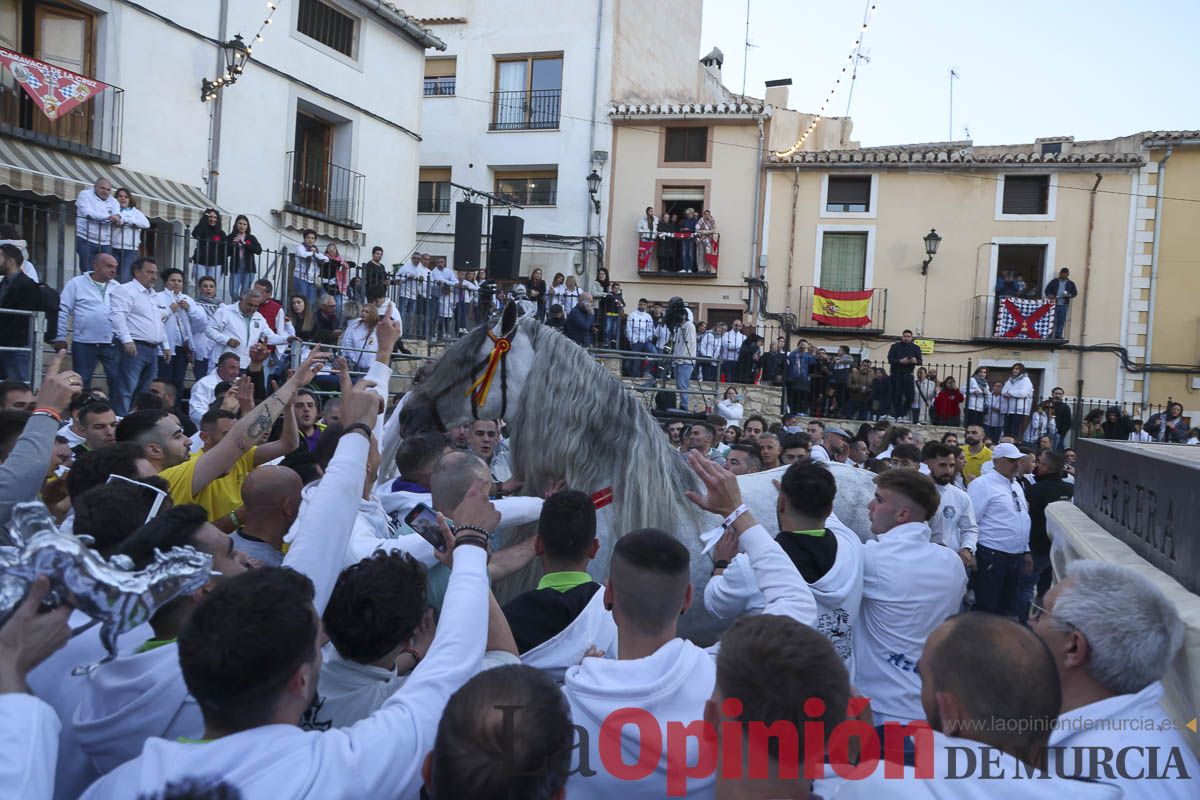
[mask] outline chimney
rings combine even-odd
[[[724,57],[723,53],[719,48],[714,47],[711,52],[701,59],[701,64],[705,67],[707,72],[712,75],[719,81],[721,80],[721,69],[723,65]]]
[[[792,84],[792,79],[788,78],[766,81],[766,87],[765,100],[766,104],[778,108],[787,108],[789,93],[788,87]]]

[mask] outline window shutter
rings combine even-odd
[[[452,77],[456,75],[456,57],[450,57],[448,58],[427,58],[425,62],[424,77],[428,78],[445,77]]]
[[[827,199],[827,209],[838,211],[869,211],[872,176],[830,176],[828,180]]]
[[[1002,213],[1018,215],[1041,215],[1047,213],[1048,201],[1049,176],[1025,176],[1005,175]]]

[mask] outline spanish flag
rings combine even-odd
[[[814,288],[813,318],[816,322],[830,326],[851,328],[864,327],[871,322],[868,312],[873,290],[853,292],[841,292],[818,288]]]

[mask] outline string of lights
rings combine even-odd
[[[850,49],[850,53],[842,66],[839,74],[830,90],[822,102],[816,114],[797,140],[790,148],[774,154],[781,158],[789,157],[802,149],[806,141],[815,130],[818,124],[822,120],[826,108],[830,105],[848,70],[852,65],[861,48],[863,40],[877,7],[876,2],[871,2],[865,18]]]
[[[246,44],[241,34],[236,34],[230,42],[220,45],[226,53],[226,71],[212,82],[205,78],[202,82],[202,102],[215,99],[219,91],[225,87],[233,84],[244,71],[245,63],[252,55],[255,44],[264,41],[263,31],[272,23],[273,17],[280,4],[280,0],[267,0],[268,13],[255,34],[250,44]]]

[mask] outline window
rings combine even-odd
[[[1062,153],[1063,142],[1049,142],[1040,144],[1040,151],[1042,155],[1057,155]]]
[[[427,58],[425,62],[424,81],[424,96],[454,96],[456,86],[456,57],[448,58]]]
[[[826,212],[869,212],[872,184],[872,176],[829,176],[828,183],[826,206]]]
[[[1015,289],[1017,294],[1040,298],[1045,281],[1044,276],[1047,251],[1047,245],[1035,244],[1000,244],[997,248],[997,294],[1012,293]],[[1012,283],[1002,283],[1005,273],[1011,273]]]
[[[495,193],[507,201],[523,206],[556,206],[557,180],[557,169],[514,172],[497,172],[495,178]]]
[[[557,55],[497,59],[492,121],[489,128],[494,130],[558,129],[559,125],[562,77],[562,56]]]
[[[355,51],[357,20],[321,0],[300,0],[297,21],[297,31],[302,34],[350,58],[355,58]]]
[[[659,205],[660,214],[674,214],[681,218],[685,215],[687,209],[692,208],[699,216],[705,207],[705,189],[701,186],[680,186],[678,187],[663,187]]]
[[[664,162],[681,162],[702,163],[707,161],[708,133],[708,127],[667,127],[665,133]]]
[[[867,257],[868,233],[864,232],[842,233],[825,232],[823,236],[821,259],[820,288],[836,291],[860,291],[864,289]]]
[[[421,168],[419,175],[417,211],[421,213],[447,213],[450,208],[450,200],[452,188],[450,184],[451,172],[450,168]]]
[[[1048,175],[1029,176],[1021,175],[1006,175],[1004,179],[1002,209],[1004,215],[1044,215],[1048,214],[1050,178]]]

